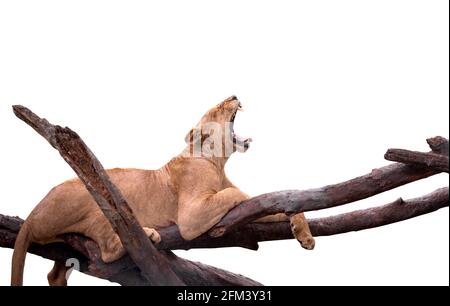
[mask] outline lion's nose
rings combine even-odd
[[[233,95],[230,97],[229,98],[230,101],[237,100],[238,100],[236,96],[234,95]]]

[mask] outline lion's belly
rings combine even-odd
[[[32,223],[34,240],[38,242],[47,243],[54,240],[58,235],[73,232],[86,234],[89,238],[92,231],[103,224],[107,232],[112,229],[97,204],[79,179],[73,179],[53,188],[32,212],[28,219]],[[107,171],[112,181],[119,189],[126,199],[140,223],[143,227],[158,228],[165,227],[175,223],[177,212],[177,199],[163,179],[154,175],[149,176],[155,180],[148,180],[148,175],[145,170],[125,169],[115,169]]]
[[[175,223],[176,223],[177,207],[175,198],[165,190],[155,190],[155,194],[144,199],[129,195],[125,196],[134,213],[140,224],[144,227],[157,228],[166,227]]]
[[[122,192],[138,220],[143,227],[158,228],[165,227],[176,223],[177,209],[177,197],[169,187],[167,182],[167,178],[158,171],[153,171],[139,172],[143,170],[136,170],[134,171],[128,170],[120,175],[111,175],[112,180]]]

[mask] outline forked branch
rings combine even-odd
[[[412,151],[401,149],[389,149],[385,154],[385,159],[392,161],[404,163],[413,165],[429,167],[436,170],[436,171],[449,172],[449,156],[440,155],[435,153],[429,153]]]

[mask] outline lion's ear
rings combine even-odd
[[[189,131],[185,137],[185,142],[188,144],[193,144],[200,140],[202,136],[201,131],[199,128],[195,127]]]

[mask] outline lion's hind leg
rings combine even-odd
[[[95,220],[89,228],[86,233],[86,235],[95,241],[98,245],[100,249],[102,259],[105,263],[109,263],[114,261],[122,257],[126,252],[118,235],[114,231],[108,220],[104,216]],[[147,227],[143,227],[143,229],[146,233],[149,238],[156,244],[160,242],[161,238],[159,234],[155,229]]]

